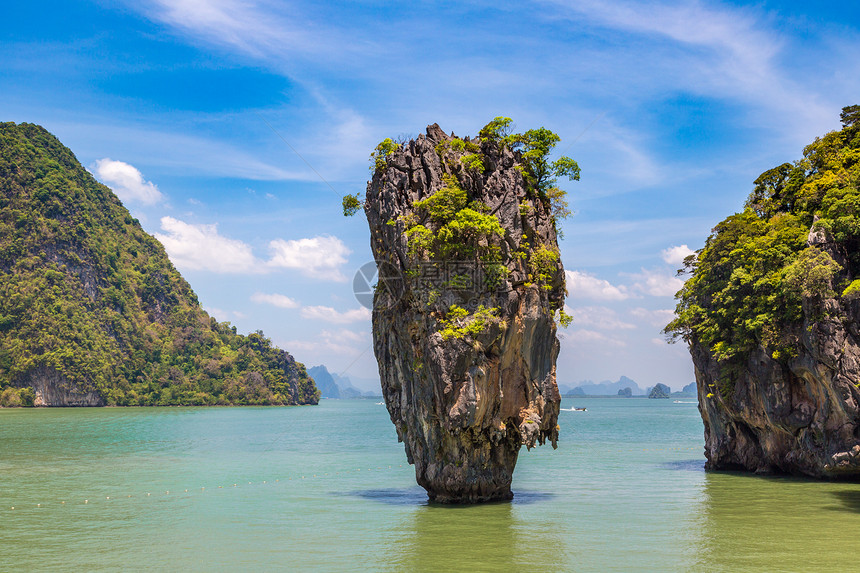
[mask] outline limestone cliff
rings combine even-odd
[[[723,365],[700,343],[691,344],[691,353],[695,367],[700,408],[705,428],[705,449],[708,469],[744,469],[762,473],[788,473],[817,477],[860,476],[860,380],[860,300],[833,296],[818,300],[807,298],[802,302],[803,320],[786,328],[785,335],[797,342],[796,356],[786,361],[775,360],[766,347],[758,346],[746,356],[743,366],[730,375],[734,378],[730,392],[720,392],[719,388],[726,376]],[[822,241],[822,232],[813,230],[809,236],[808,245],[821,247],[826,251],[831,246]]]
[[[860,106],[843,109],[843,130],[829,133],[805,148],[803,159],[771,169],[760,176],[743,212],[731,216],[715,227],[704,248],[684,263],[691,275],[678,295],[677,317],[666,330],[688,341],[695,369],[699,408],[704,422],[707,469],[734,469],[825,477],[860,477],[860,279],[860,192],[856,184],[860,177]]]
[[[555,363],[559,348],[554,317],[563,305],[565,288],[550,200],[536,192],[526,177],[520,153],[495,140],[448,137],[435,123],[423,134],[397,148],[379,162],[366,193],[365,210],[371,233],[371,245],[380,273],[373,309],[373,338],[385,402],[410,463],[414,464],[418,482],[436,502],[473,502],[512,498],[511,481],[521,444],[529,448],[548,440],[556,447],[560,398],[556,382]]]

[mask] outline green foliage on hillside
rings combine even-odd
[[[797,353],[796,327],[803,319],[803,303],[810,309],[812,319],[823,316],[822,299],[833,296],[854,297],[858,288],[854,280],[860,270],[860,141],[859,106],[852,106],[842,110],[843,129],[829,133],[806,147],[802,159],[781,165],[764,173],[758,178],[743,212],[730,216],[715,227],[704,248],[684,263],[691,275],[679,293],[675,320],[664,330],[670,336],[704,344],[726,367],[727,382],[720,390],[729,391],[732,367],[740,364],[748,352],[761,345],[777,359],[786,360]],[[810,228],[827,239],[826,248],[806,244]]]
[[[51,368],[83,390],[97,390],[109,405],[272,404],[316,403],[319,394],[304,367],[258,332],[243,336],[227,323],[219,323],[200,308],[194,292],[171,264],[161,244],[145,232],[109,189],[95,181],[69,150],[43,128],[30,124],[0,123],[0,400],[11,406],[16,401],[10,388],[26,386],[28,378],[37,369]],[[27,392],[18,392],[26,401]]]

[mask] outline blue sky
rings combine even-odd
[[[701,247],[713,225],[740,207],[759,173],[798,156],[812,139],[838,127],[841,106],[860,103],[860,7],[850,3],[668,1],[412,2],[286,2],[239,0],[82,1],[7,4],[0,25],[0,120],[39,123],[57,135],[99,179],[113,188],[147,230],[160,238],[208,311],[245,332],[260,329],[308,366],[324,363],[333,371],[363,381],[377,378],[371,345],[369,312],[352,297],[352,275],[371,258],[364,218],[342,218],[340,196],[365,191],[369,152],[382,138],[421,133],[430,122],[462,136],[474,134],[495,115],[511,116],[520,130],[546,125],[563,137],[558,150],[577,159],[583,179],[566,185],[575,215],[565,222],[561,249],[576,323],[563,333],[557,374],[560,383],[630,377],[647,387],[661,381],[677,389],[694,379],[686,348],[664,343],[659,329],[670,319],[679,280],[673,275],[683,254]]]

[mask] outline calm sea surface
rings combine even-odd
[[[383,408],[372,400],[325,400],[317,407],[277,408],[172,408],[0,410],[0,570],[145,570],[504,571],[860,571],[855,547],[860,530],[860,485],[703,472],[702,426],[695,404],[643,399],[566,399],[562,407],[587,406],[588,412],[561,411],[561,440],[557,451],[547,447],[522,452],[514,478],[514,502],[467,507],[429,506]]]

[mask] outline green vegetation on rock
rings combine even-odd
[[[788,360],[798,353],[797,329],[802,322],[804,305],[813,310],[809,316],[823,316],[828,311],[822,301],[841,295],[846,300],[855,297],[860,288],[856,280],[860,267],[860,105],[843,108],[841,130],[828,133],[805,148],[802,159],[768,170],[758,178],[743,212],[730,216],[716,226],[702,249],[685,261],[685,270],[691,275],[677,296],[676,318],[664,329],[668,335],[704,345],[725,367],[726,375],[720,389],[724,394],[731,390],[731,372],[755,347],[763,347],[777,360]]]
[[[438,331],[444,340],[455,338],[460,339],[469,336],[473,338],[484,332],[491,323],[500,323],[498,308],[487,308],[481,305],[472,313],[465,309],[455,304],[450,306],[446,315],[440,322],[441,329]]]
[[[0,123],[0,406],[33,403],[28,381],[38,372],[51,371],[83,392],[96,391],[108,405],[285,404],[316,403],[319,393],[303,367],[258,331],[247,336],[237,334],[234,326],[216,321],[200,308],[195,294],[171,264],[161,244],[141,228],[109,188],[95,181],[69,150],[43,128],[30,124]]]
[[[566,199],[566,192],[558,187],[558,177],[579,180],[580,168],[573,159],[563,156],[555,160],[549,160],[550,153],[560,140],[558,135],[543,127],[514,134],[510,117],[496,117],[479,131],[479,137],[462,139],[452,135],[435,144],[434,148],[446,171],[442,176],[444,186],[414,204],[414,212],[386,221],[387,225],[397,228],[407,239],[407,252],[414,266],[420,262],[459,261],[473,260],[483,264],[485,288],[494,291],[512,272],[502,261],[502,245],[506,233],[495,214],[491,213],[485,204],[470,199],[470,193],[464,187],[466,183],[485,176],[486,161],[497,160],[502,152],[512,154],[528,196],[519,203],[519,214],[525,220],[532,218],[536,205],[540,205],[559,236],[558,221],[571,215]],[[526,286],[537,285],[548,292],[556,286],[552,284],[560,261],[559,249],[539,243],[534,244],[524,234],[512,255],[525,265],[527,276]],[[391,160],[406,149],[389,138],[378,144],[370,157],[374,177],[384,176]],[[343,211],[345,216],[355,215],[365,204],[356,193],[343,197]],[[551,309],[561,326],[567,327],[573,319],[556,305]],[[407,276],[414,277],[416,270],[407,270]],[[436,300],[438,293],[431,292],[429,298]]]
[[[384,170],[387,164],[387,160],[390,155],[401,147],[398,143],[394,142],[391,138],[387,138],[379,143],[371,154],[370,157],[372,165],[370,166],[371,171]]]

